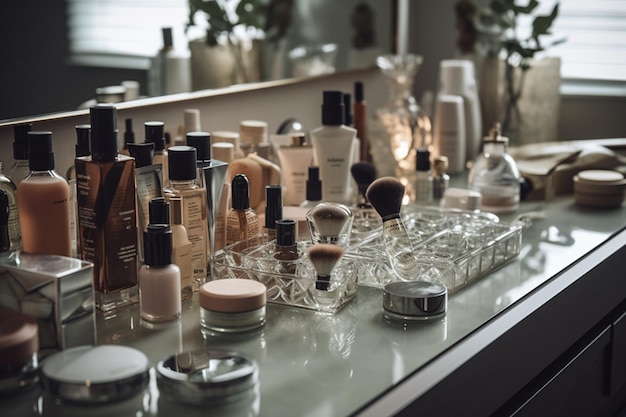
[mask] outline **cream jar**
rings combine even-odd
[[[226,333],[249,331],[263,326],[265,322],[266,296],[266,286],[259,282],[251,280],[234,278],[230,279],[220,279],[208,282],[201,286],[199,292],[201,327],[204,335],[207,331]]]
[[[37,382],[39,341],[38,336],[38,323],[30,317],[19,312],[6,308],[0,308],[0,394],[5,394],[35,386]]]

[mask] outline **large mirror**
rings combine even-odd
[[[68,39],[68,26],[72,23],[67,11],[71,0],[49,0],[45,1],[26,0],[2,3],[2,27],[5,32],[3,72],[0,82],[3,98],[0,102],[0,121],[51,113],[75,110],[88,101],[96,98],[96,88],[118,85],[127,80],[138,81],[140,97],[150,96],[148,64],[140,68],[128,68],[112,57],[92,61],[91,66],[73,61]],[[263,0],[265,4],[276,6],[265,10],[288,12],[287,26],[280,44],[276,41],[276,25],[267,28],[257,48],[260,52],[255,75],[247,81],[255,83],[285,78],[307,76],[330,71],[343,71],[375,64],[375,55],[392,52],[394,41],[396,1],[364,0]],[[305,61],[315,49],[334,48],[333,59],[328,68],[318,65],[320,60]],[[102,0],[80,0],[79,4],[102,3]],[[267,54],[281,47],[282,54]],[[145,6],[157,3],[135,0]],[[142,14],[137,13],[136,19],[142,19]],[[218,59],[217,66],[224,67]],[[242,79],[234,79],[237,84]]]

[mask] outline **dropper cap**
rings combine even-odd
[[[197,163],[196,150],[194,147],[186,146],[173,146],[168,149],[168,162],[169,180],[188,181],[196,179],[197,173],[196,165]]]
[[[145,135],[145,142],[151,142],[155,144],[155,151],[161,151],[165,149],[165,143],[164,122],[158,121],[149,121],[144,123]]]
[[[149,210],[149,224],[170,224],[170,205],[168,201],[163,197],[156,197],[151,199],[148,206]]]
[[[265,218],[265,228],[270,229],[276,229],[276,220],[281,219],[283,215],[282,194],[282,187],[279,185],[266,185],[266,195]]]
[[[129,153],[131,157],[135,158],[135,162],[136,168],[152,165],[154,162],[154,143],[144,143],[140,144],[136,143],[128,143],[127,146]]]
[[[77,137],[77,142],[75,146],[75,157],[82,157],[90,155],[91,151],[90,143],[91,139],[90,137],[91,125],[89,124],[80,124],[75,126],[76,133]]]
[[[28,160],[28,132],[32,130],[32,123],[17,125],[13,127],[14,136],[13,149],[13,155],[15,160]]]
[[[319,167],[315,166],[310,166],[308,169],[308,178],[306,184],[306,199],[309,201],[321,201],[322,197],[322,184],[319,178]]]
[[[187,145],[196,148],[197,156],[197,161],[206,161],[211,160],[211,137],[210,133],[206,132],[188,132],[186,135],[186,139]]]
[[[236,174],[233,179],[231,187],[232,189],[231,197],[232,203],[232,208],[236,210],[245,210],[250,208],[249,197],[249,182],[247,177],[243,174]]]
[[[30,131],[28,134],[29,162],[29,167],[31,171],[46,171],[55,169],[54,158],[54,154],[52,148],[52,133],[49,131]]]
[[[276,232],[276,236],[277,240],[276,244],[280,246],[292,246],[296,244],[296,221],[293,219],[280,219],[275,221]]]
[[[173,255],[172,232],[168,224],[148,224],[146,233],[144,231],[144,263],[152,267],[159,267],[166,266],[171,264]]]
[[[345,121],[345,114],[343,98],[343,93],[340,91],[323,91],[322,118],[322,125],[329,126],[336,126],[343,125]]]
[[[118,135],[116,109],[115,105],[107,104],[97,104],[90,108],[91,140],[91,153],[93,161],[114,161],[118,153]]]

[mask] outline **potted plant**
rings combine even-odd
[[[495,122],[501,122],[503,133],[511,137],[513,141],[527,140],[532,141],[555,135],[557,114],[546,114],[558,112],[558,104],[547,112],[539,108],[547,106],[547,102],[527,102],[533,97],[529,84],[529,74],[534,76],[535,80],[543,78],[538,84],[549,84],[536,87],[555,93],[558,101],[558,90],[560,82],[560,60],[556,58],[544,59],[542,63],[536,59],[536,54],[564,41],[551,39],[551,28],[558,15],[559,7],[558,2],[547,15],[533,15],[540,4],[538,0],[530,0],[524,5],[517,4],[515,0],[491,0],[486,7],[478,7],[470,0],[459,0],[456,4],[455,9],[459,34],[458,45],[462,53],[474,54],[482,58],[478,66],[481,74],[480,78],[481,100],[483,112],[484,129],[489,130]],[[535,119],[541,115],[525,116],[524,107],[534,106],[542,113],[552,117],[550,133],[541,134],[537,137],[536,127],[542,124]],[[531,138],[521,138],[530,135],[519,131],[522,124],[532,124],[535,129]],[[541,67],[547,68],[544,74],[539,74]],[[554,106],[554,93],[550,102]],[[546,71],[552,71],[551,76]],[[525,26],[521,22],[528,22]]]
[[[259,80],[259,67],[258,48],[255,48],[255,42],[261,36],[266,18],[265,5],[263,0],[189,0],[189,18],[188,29],[204,21],[204,38],[190,42],[190,48],[192,55],[192,75],[194,89],[221,87],[237,83],[255,81]]]

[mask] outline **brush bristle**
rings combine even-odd
[[[332,204],[322,203],[310,210],[310,216],[317,230],[321,236],[339,236],[350,218],[348,209]]]
[[[315,244],[311,246],[307,250],[309,258],[319,276],[330,276],[337,263],[343,255],[344,251],[340,246],[331,244],[322,244]]]
[[[401,207],[405,189],[404,185],[397,179],[393,177],[382,177],[372,182],[366,192],[366,197],[371,204],[382,218],[392,215],[399,214]]]
[[[366,191],[369,186],[376,178],[376,168],[372,163],[368,162],[356,162],[351,167],[351,173],[355,181],[358,186],[360,194],[364,196]]]

